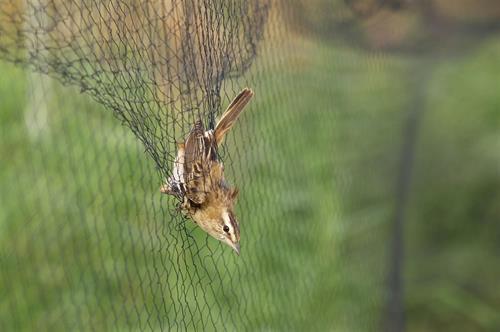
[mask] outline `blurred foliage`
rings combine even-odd
[[[299,33],[308,35],[312,34],[326,40],[342,40],[352,45],[373,50],[387,50],[399,52],[409,52],[413,54],[446,50],[459,53],[463,52],[463,45],[481,39],[485,35],[498,32],[500,28],[500,3],[495,0],[426,0],[420,1],[402,0],[300,0],[284,1],[280,0],[280,10],[284,12],[289,28]]]
[[[500,70],[500,44],[497,39],[491,39],[469,57],[450,62],[443,62],[433,74],[433,78],[428,87],[425,118],[419,142],[414,182],[414,189],[407,234],[409,251],[407,256],[408,316],[415,330],[495,331],[500,328],[500,291],[497,286],[500,228],[500,144],[500,97],[497,74]]]

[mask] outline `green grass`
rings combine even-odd
[[[35,88],[46,87],[47,118],[34,118],[35,127],[28,127],[30,83],[40,80],[1,62],[0,99],[0,153],[2,160],[0,171],[0,330],[160,330],[206,329],[379,331],[385,301],[389,232],[394,210],[394,194],[407,112],[414,99],[415,83],[411,76],[418,60],[365,53],[340,46],[301,41],[280,63],[265,55],[255,65],[246,82],[226,86],[229,95],[249,83],[257,95],[230,137],[225,152],[228,176],[241,190],[237,209],[242,229],[242,254],[240,258],[179,217],[172,218],[173,202],[157,193],[161,180],[137,139],[106,110],[84,96],[44,78]],[[498,232],[499,209],[498,137],[500,95],[496,90],[500,46],[494,39],[466,57],[437,64],[426,87],[425,115],[420,132],[407,229],[408,249],[405,268],[409,331],[443,329],[445,318],[455,321],[454,329],[494,331],[500,324],[493,313],[500,303],[493,263],[499,249],[494,239]]]

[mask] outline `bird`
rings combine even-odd
[[[179,206],[184,215],[190,218],[203,230],[214,238],[228,245],[239,255],[240,251],[240,228],[234,210],[239,191],[236,187],[232,187],[226,180],[224,176],[224,166],[217,153],[219,147],[223,141],[225,136],[233,126],[240,115],[253,96],[253,90],[246,88],[239,93],[229,105],[213,129],[205,130],[203,123],[200,119],[196,121],[184,141],[177,144],[177,153],[174,162],[172,174],[167,179],[164,185],[160,188],[160,192],[179,198],[181,202]]]

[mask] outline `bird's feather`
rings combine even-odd
[[[194,163],[198,162],[203,158],[204,150],[204,130],[203,123],[199,119],[194,125],[187,137],[184,146],[185,146],[184,167],[185,172],[190,172],[193,167]]]
[[[217,181],[217,177],[212,175],[212,170],[218,162],[217,157],[215,142],[212,131],[204,131],[203,125],[201,121],[197,121],[192,129],[185,142],[184,163],[184,179],[186,190],[186,197],[195,204],[202,204],[206,201],[207,195],[213,188],[213,184]]]
[[[252,90],[246,88],[240,92],[240,93],[231,103],[223,114],[221,118],[218,122],[215,128],[214,132],[215,140],[217,145],[221,144],[226,134],[236,121],[238,117],[251,99],[253,95]]]

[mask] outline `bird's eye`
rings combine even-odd
[[[227,233],[229,233],[229,227],[226,225],[223,226],[223,231]]]

